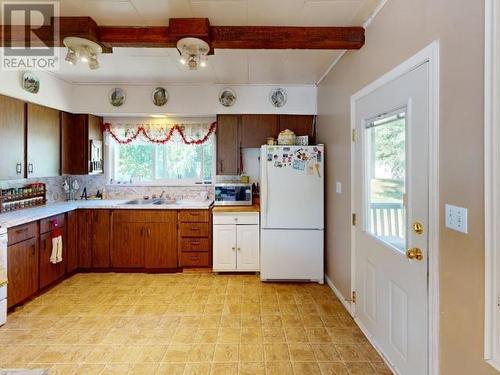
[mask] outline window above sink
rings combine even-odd
[[[182,124],[183,135],[178,131],[174,131],[169,139],[165,141],[169,128],[176,125],[160,123],[156,120],[148,121],[146,125],[124,125],[116,123],[107,135],[106,148],[108,168],[107,167],[108,180],[114,185],[136,185],[147,186],[188,185],[211,184],[215,174],[215,135],[211,134],[201,143],[186,144],[186,140],[190,142],[200,139],[209,129],[210,123],[196,124]],[[145,119],[137,120],[130,120],[131,123],[146,123]],[[140,130],[142,126],[146,127],[145,131]],[[140,133],[139,136],[134,136],[135,132]]]

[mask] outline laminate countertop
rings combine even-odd
[[[71,211],[79,209],[105,209],[158,210],[204,209],[209,209],[214,200],[199,201],[191,200],[181,200],[173,204],[153,205],[155,204],[142,204],[136,205],[130,204],[126,204],[127,200],[79,200],[77,201],[70,201],[49,203],[45,205],[37,207],[23,209],[16,211],[4,213],[0,214],[0,228],[7,228],[13,227]]]
[[[214,206],[212,210],[214,212],[226,212],[230,213],[241,212],[260,212],[260,204],[257,203],[250,206]]]

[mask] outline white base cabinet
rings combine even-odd
[[[213,238],[213,271],[218,272],[256,272],[260,270],[260,266],[259,213],[245,213],[243,221],[240,213],[229,215],[225,213],[214,213]]]

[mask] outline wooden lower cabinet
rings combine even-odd
[[[172,216],[169,222],[161,223],[151,223],[146,225],[145,228],[146,238],[144,242],[145,247],[144,251],[145,261],[145,267],[151,269],[178,268],[177,249],[177,227],[176,212],[172,210]]]
[[[92,261],[91,259],[92,268],[108,268],[111,266],[110,253],[110,218],[111,214],[110,210],[102,209],[104,210],[99,209],[92,212],[92,234],[91,255]]]
[[[76,211],[77,215],[78,247],[78,268],[83,269],[87,269],[91,268],[92,264],[92,210],[86,209]]]
[[[209,267],[211,264],[211,251],[210,210],[183,210],[178,213],[179,227],[179,243],[180,265],[183,267]]]
[[[145,264],[144,253],[144,223],[114,222],[112,227],[111,266],[117,268],[144,268]]]
[[[17,243],[8,247],[8,278],[9,282],[7,290],[8,292],[8,308],[16,305],[34,295],[39,290],[39,257],[38,238],[33,238],[28,240]]]
[[[63,240],[63,253],[61,263],[53,264],[50,261],[50,257],[53,250],[51,232],[45,233],[40,235],[39,242],[39,288],[41,289],[46,287],[63,277],[66,272],[66,265],[67,259],[66,255],[67,251],[66,243],[67,239],[65,227],[61,228]]]
[[[111,267],[116,268],[172,269],[178,267],[177,250],[177,211],[158,211],[136,210],[127,215],[122,211],[117,210],[112,213]]]
[[[66,237],[67,239],[65,244],[66,250],[66,269],[67,273],[75,272],[78,268],[79,262],[78,249],[79,245],[78,238],[78,211],[72,211],[67,213],[66,223]]]

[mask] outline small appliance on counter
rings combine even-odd
[[[252,205],[252,185],[249,183],[216,183],[215,186],[215,199],[214,206],[225,206]]]
[[[7,315],[7,232],[6,228],[0,228],[0,326],[6,323]]]

